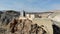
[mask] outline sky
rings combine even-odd
[[[39,12],[43,11],[56,10],[60,10],[60,0],[0,0],[0,10],[15,10],[20,11],[25,10],[26,11],[37,12],[38,11]]]

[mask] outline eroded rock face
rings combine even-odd
[[[23,17],[19,19],[20,18],[16,19],[18,17],[20,16],[20,13],[19,12],[15,12],[15,11],[6,11],[6,12],[2,12],[0,11],[0,34],[47,34],[47,31],[46,32],[44,28],[45,26],[44,25],[39,26],[43,21],[40,20],[35,23],[35,20],[33,25],[33,21],[26,18],[26,19],[24,18],[24,19],[22,19]],[[53,25],[54,34],[60,34],[60,28],[58,26]],[[38,26],[37,22],[40,23]],[[44,22],[44,24],[47,24]],[[47,20],[47,21],[49,21]],[[47,23],[49,23],[47,22]],[[48,29],[48,30],[50,30]],[[39,21],[40,21],[40,22]],[[40,22],[41,22],[41,23]]]
[[[20,14],[21,13],[11,10],[10,11],[0,12],[1,14],[0,21],[3,26],[5,24],[6,25],[10,22],[11,22],[12,19],[18,17]]]
[[[33,22],[31,20],[27,19],[23,19],[17,20],[19,19],[15,19],[11,22],[10,22],[8,26],[10,28],[7,28],[10,33],[13,34],[46,34],[46,31],[41,27],[45,27],[43,26],[44,25],[40,26],[36,24],[32,24]]]
[[[7,26],[12,20],[12,19],[16,18],[20,16],[20,13],[12,10],[9,10],[4,12],[0,11],[0,34],[7,34],[10,32],[7,33],[8,29],[7,30],[8,27]]]

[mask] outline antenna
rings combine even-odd
[[[23,15],[25,18],[25,11],[23,9]]]

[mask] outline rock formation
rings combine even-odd
[[[33,22],[31,20],[27,19],[23,19],[17,20],[19,19],[14,19],[13,21],[9,23],[8,27],[9,27],[8,31],[12,34],[46,34],[46,31],[41,27],[45,27],[43,26],[44,25],[40,26],[36,24],[32,24]]]
[[[36,23],[33,24],[33,20],[31,20],[25,17],[24,19],[21,19],[19,17],[20,16],[20,13],[18,12],[10,10],[10,11],[2,12],[2,11],[0,11],[0,34],[47,34],[47,31],[44,29],[45,26],[40,24],[38,26],[37,22],[40,23],[40,21],[43,22],[42,20],[39,20],[39,22],[36,20]],[[54,34],[60,34],[60,28],[57,26],[56,25],[53,25],[53,32],[54,32]],[[44,22],[44,24],[47,24],[48,22],[47,23]],[[22,18],[23,18],[23,17]],[[26,19],[25,18],[26,18]],[[47,21],[48,21],[48,20]],[[50,23],[50,22],[49,22]],[[49,29],[48,30],[49,30]]]

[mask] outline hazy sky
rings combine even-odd
[[[60,10],[60,0],[0,0],[0,10],[19,10],[32,11],[42,11],[55,10]]]

